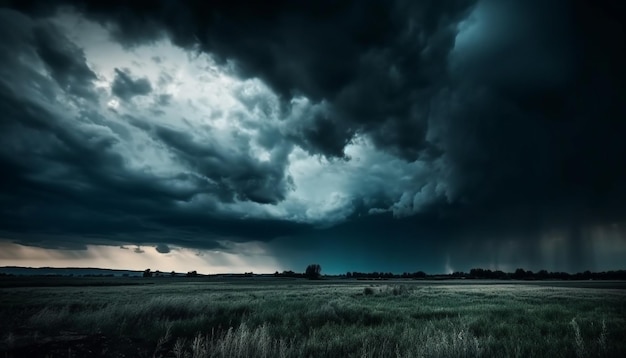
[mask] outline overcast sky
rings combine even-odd
[[[0,1],[0,261],[0,265],[41,266],[84,266],[113,268],[216,272],[304,270],[308,263],[320,263],[324,272],[375,271],[444,273],[474,268],[568,271],[623,269],[626,261],[626,64],[625,3],[607,0],[550,1],[468,0],[344,1]]]

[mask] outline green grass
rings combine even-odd
[[[9,357],[27,344],[34,345],[44,337],[52,339],[63,331],[91,335],[104,335],[113,342],[130,339],[150,352],[149,356],[180,357],[447,357],[527,357],[626,356],[626,290],[565,287],[561,285],[515,283],[498,285],[488,284],[439,284],[424,282],[367,283],[354,281],[318,281],[241,279],[228,281],[171,279],[154,281],[154,285],[120,286],[13,287],[0,290],[0,352]]]

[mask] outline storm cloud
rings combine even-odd
[[[155,2],[12,2],[0,11],[3,54],[0,58],[1,162],[7,174],[2,179],[3,218],[0,227],[4,237],[21,242],[77,242],[154,244],[159,253],[169,252],[169,245],[232,250],[227,242],[266,241],[281,257],[324,255],[306,243],[313,241],[345,253],[358,246],[365,252],[387,253],[374,260],[380,265],[397,252],[428,247],[439,261],[455,261],[461,265],[546,265],[546,239],[558,231],[566,258],[551,264],[560,269],[594,268],[601,263],[584,255],[597,241],[598,228],[612,227],[620,233],[626,213],[626,140],[626,71],[624,7],[612,1],[397,1]],[[494,249],[514,240],[521,259]],[[96,38],[118,52],[105,51],[92,44]],[[403,257],[401,265],[413,265],[410,257]],[[463,254],[476,249],[473,258]],[[71,32],[82,25],[83,33]]]
[[[155,247],[156,251],[162,254],[165,254],[170,252],[171,250],[168,245],[164,244],[160,244]]]
[[[115,68],[115,78],[111,89],[113,94],[122,99],[127,100],[131,99],[134,96],[149,94],[152,90],[152,86],[147,78],[143,78],[133,79],[131,76],[130,71],[126,70],[122,70]]]

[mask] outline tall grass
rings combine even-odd
[[[41,337],[52,337],[62,330],[91,334],[103,334],[112,338],[137,338],[149,345],[155,356],[173,357],[523,357],[626,356],[626,342],[621,338],[626,336],[626,291],[573,289],[527,286],[433,286],[409,283],[395,285],[331,284],[284,284],[253,283],[248,285],[214,284],[161,285],[156,287],[132,287],[113,292],[109,289],[68,288],[32,290],[16,290],[0,296],[0,316],[13,324],[0,326],[0,353],[27,341],[24,332]]]
[[[405,327],[398,337],[372,334],[358,335],[357,350],[349,339],[357,337],[343,337],[344,341],[338,344],[349,347],[339,347],[331,340],[321,340],[316,332],[301,340],[271,337],[269,326],[264,325],[251,329],[246,323],[242,323],[238,328],[231,327],[225,333],[197,334],[191,342],[182,337],[178,339],[170,355],[180,358],[185,357],[201,358],[226,357],[242,358],[253,357],[302,357],[319,356],[328,357],[359,357],[363,358],[386,357],[501,357],[513,356],[525,358],[527,349],[521,340],[517,346],[509,346],[506,351],[495,349],[492,336],[478,338],[470,333],[465,326],[456,327],[452,326],[445,331],[428,324],[421,328]],[[571,349],[557,356],[569,357],[574,351],[577,357],[595,357],[618,356],[618,352],[610,352],[606,350],[606,346],[598,345],[595,350],[585,349],[585,345],[576,322],[571,321],[574,338]]]
[[[253,329],[243,322],[239,327],[228,329],[224,334],[216,335],[214,331],[209,335],[198,334],[191,342],[183,338],[178,339],[171,354],[179,358],[186,357],[201,358],[224,357],[242,358],[253,357],[306,357],[324,352],[323,356],[327,357],[336,356],[347,357],[351,356],[364,358],[393,356],[400,357],[475,357],[481,356],[482,348],[476,338],[470,336],[463,330],[447,332],[439,331],[431,331],[425,326],[425,332],[417,333],[409,329],[403,333],[402,340],[393,339],[389,337],[371,340],[363,339],[359,342],[358,350],[345,354],[330,341],[319,341],[315,333],[303,340],[299,341],[282,338],[273,338],[267,325],[263,325]],[[424,340],[414,340],[420,337]]]
[[[251,330],[244,322],[239,327],[235,329],[231,327],[225,333],[219,334],[212,332],[211,335],[205,335],[199,334],[190,342],[189,347],[186,347],[184,339],[179,339],[175,346],[176,348],[173,353],[177,357],[191,357],[195,358],[216,357],[232,358],[257,357],[267,358],[272,357],[288,357],[293,356],[294,350],[294,344],[283,339],[273,339],[266,324]]]

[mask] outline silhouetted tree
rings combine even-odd
[[[321,275],[321,266],[318,264],[310,264],[312,265],[308,265],[305,272],[305,276],[309,279],[319,279]]]
[[[518,268],[513,274],[513,278],[516,279],[524,279],[526,276],[526,272],[524,269],[520,268]]]
[[[147,269],[143,272],[143,277],[152,277],[153,274],[152,273],[150,269],[149,268]]]

